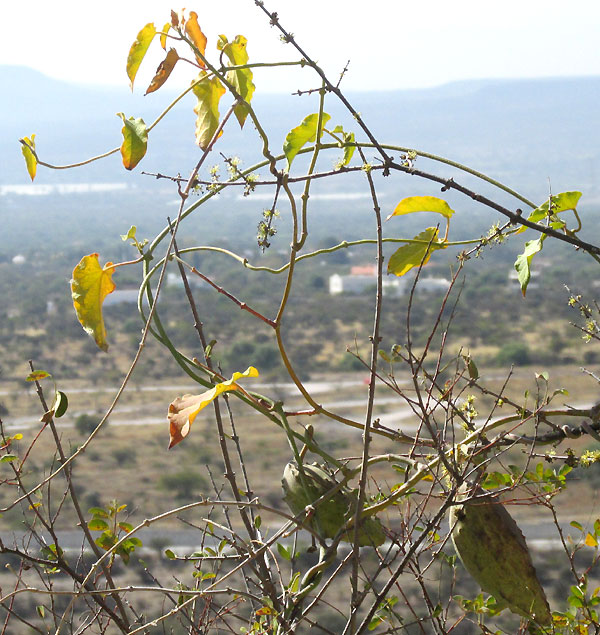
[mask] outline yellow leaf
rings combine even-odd
[[[247,51],[247,39],[241,35],[236,36],[235,40],[230,43],[224,35],[220,35],[217,47],[220,50],[227,56],[230,62],[229,66],[241,66],[247,64],[249,59]],[[246,69],[232,70],[227,73],[227,79],[234,87],[236,91],[245,102],[249,104],[252,98],[255,88],[252,80],[253,76],[251,69]],[[234,111],[241,128],[242,127],[248,114],[248,107],[244,104],[239,104]]]
[[[598,543],[595,537],[590,533],[589,532],[586,536],[585,541],[584,541],[587,546],[593,547],[597,547]]]
[[[413,196],[405,198],[399,202],[395,209],[387,220],[393,216],[419,212],[433,212],[438,213],[449,219],[454,214],[454,210],[450,208],[447,202],[439,198],[431,196]]]
[[[185,31],[188,36],[200,54],[204,56],[206,48],[207,40],[198,23],[198,17],[196,12],[191,11],[188,19],[185,24]],[[207,68],[202,58],[199,54],[195,52],[197,61],[201,68]]]
[[[423,266],[428,262],[434,250],[446,248],[447,242],[438,240],[439,233],[437,228],[430,227],[413,238],[415,242],[407,244],[399,248],[389,259],[387,271],[400,277],[404,275],[414,267]]]
[[[136,41],[131,46],[128,56],[126,68],[127,74],[130,80],[131,89],[133,90],[134,81],[140,65],[156,33],[155,27],[153,23],[148,23],[138,34]]]
[[[100,267],[97,252],[83,257],[73,271],[73,278],[71,282],[71,289],[74,307],[78,318],[85,331],[94,337],[96,344],[104,351],[108,350],[105,327],[102,314],[102,304],[107,295],[113,292],[116,286],[112,279],[114,268],[111,262],[106,263],[104,268]]]
[[[225,92],[225,88],[217,77],[210,78],[204,71],[200,76],[200,81],[194,85],[193,91],[198,100],[198,104],[193,108],[197,116],[196,123],[196,141],[200,148],[204,150],[207,148],[215,133],[219,125],[219,101]]]
[[[35,150],[35,134],[32,134],[31,137],[25,137],[22,139],[21,150],[25,160],[28,173],[32,181],[33,181],[36,175],[37,163],[35,156],[31,150]]]
[[[133,170],[145,155],[147,148],[148,132],[144,121],[140,118],[131,117],[127,119],[123,113],[116,113],[121,118],[124,124],[122,129],[123,141],[121,148],[122,160],[124,167],[128,170]]]
[[[257,377],[259,374],[257,369],[251,366],[245,372],[235,372],[230,380],[217,384],[211,389],[199,395],[186,395],[176,398],[169,406],[168,415],[170,438],[169,448],[173,447],[184,439],[189,433],[191,425],[200,411],[209,404],[222,393],[227,391],[238,390],[239,386],[235,382],[240,379],[246,377]]]
[[[160,35],[160,44],[164,51],[165,49],[166,51],[166,44],[168,31],[170,30],[171,24],[170,22],[167,22],[164,26]]]
[[[179,58],[177,52],[174,48],[170,48],[164,60],[160,64],[157,69],[155,75],[146,91],[145,95],[153,92],[157,90],[166,82]]]

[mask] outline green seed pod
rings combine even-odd
[[[542,625],[549,625],[552,621],[550,609],[543,589],[537,577],[524,537],[517,524],[497,498],[490,495],[452,507],[449,516],[453,544],[464,566],[484,591],[493,595],[500,604],[508,607],[512,612]]]
[[[302,513],[307,506],[311,505],[328,491],[337,485],[336,479],[318,464],[303,464],[304,478],[300,475],[300,470],[295,462],[291,462],[286,465],[282,480],[285,501],[294,515]],[[357,494],[343,487],[328,499],[322,502],[315,511],[310,523],[312,529],[323,538],[333,538],[346,523],[348,514],[352,514],[356,506]],[[363,520],[359,532],[359,546],[378,546],[384,543],[385,535],[381,522],[375,517],[369,517]],[[353,542],[353,529],[343,535],[342,540],[346,542]]]

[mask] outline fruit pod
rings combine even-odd
[[[300,515],[308,505],[312,505],[327,492],[339,484],[336,479],[321,466],[314,464],[303,464],[304,479],[295,461],[289,463],[285,467],[282,482],[284,493],[284,499],[294,515]],[[319,504],[309,522],[311,527],[322,539],[335,537],[341,528],[346,524],[349,514],[353,514],[356,507],[357,496],[355,492],[342,487],[327,499]],[[369,517],[363,520],[359,532],[359,546],[378,546],[384,543],[385,533],[379,520],[374,517]],[[352,542],[354,533],[352,529],[342,535],[342,541]]]
[[[549,625],[552,621],[550,609],[543,589],[538,579],[523,535],[513,518],[495,496],[485,495],[479,490],[477,498],[469,500],[452,507],[449,516],[452,542],[464,566],[484,591],[493,595],[500,605],[507,606],[512,612],[542,625]]]

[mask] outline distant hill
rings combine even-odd
[[[527,80],[487,80],[452,83],[432,89],[348,94],[349,98],[380,140],[417,148],[456,159],[507,182],[537,198],[545,196],[551,186],[553,191],[578,188],[586,191],[587,201],[600,197],[600,77]],[[119,145],[121,124],[114,113],[142,116],[149,124],[175,94],[164,91],[143,98],[139,93],[132,95],[125,83],[122,89],[97,88],[57,81],[25,67],[0,66],[0,82],[4,89],[0,107],[0,153],[3,165],[0,184],[27,183],[17,138],[36,132],[39,151],[52,163],[72,162]],[[149,150],[142,169],[186,173],[199,151],[193,142],[194,100],[191,96],[183,100],[151,135]],[[286,132],[316,108],[316,96],[261,95],[259,86],[254,105],[268,126],[274,149],[279,150]],[[40,169],[39,182],[124,181],[140,183],[140,176],[125,173],[116,156],[106,161],[73,171],[50,174]],[[249,124],[242,133],[233,125],[219,142],[220,150],[229,154],[254,145],[256,135]],[[326,106],[334,122],[343,122],[346,129],[358,128],[332,97]],[[244,155],[245,165],[249,165],[253,157]]]

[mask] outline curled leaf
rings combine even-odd
[[[153,23],[148,23],[139,32],[135,41],[132,45],[129,52],[126,66],[126,70],[130,83],[132,91],[135,78],[141,63],[156,33],[155,27]]]
[[[288,171],[293,160],[300,150],[306,143],[314,141],[317,137],[318,113],[314,113],[305,117],[301,124],[290,131],[287,135],[283,146],[283,150],[288,162]],[[319,134],[319,138],[321,137],[323,128],[330,118],[329,114],[322,112],[321,130]]]
[[[198,23],[198,17],[197,12],[191,11],[188,19],[185,24],[185,31],[197,50],[195,53],[196,59],[201,68],[207,68],[203,59],[206,48],[207,40]]]
[[[169,406],[168,415],[170,438],[169,448],[173,447],[184,439],[189,433],[191,425],[200,411],[209,404],[222,393],[227,391],[238,390],[240,387],[235,383],[240,379],[246,377],[257,377],[259,374],[257,369],[251,366],[244,372],[235,372],[230,380],[217,384],[211,389],[199,395],[186,395],[176,398]]]
[[[241,66],[247,64],[249,59],[247,51],[247,39],[241,35],[237,35],[233,42],[229,42],[225,36],[221,35],[217,44],[217,48],[222,51],[228,58],[230,62],[229,66]],[[245,68],[227,72],[227,79],[234,87],[236,91],[243,100],[249,104],[252,98],[255,88],[252,80],[253,76],[251,69]],[[248,113],[248,107],[244,104],[238,104],[234,110],[234,114],[242,128]]]
[[[456,550],[467,571],[471,574],[483,590],[493,595],[500,605],[507,606],[512,612],[546,626],[551,623],[552,617],[544,591],[538,579],[523,535],[516,523],[502,504],[492,496],[487,496],[452,507],[450,511],[450,525],[452,529],[452,540]]]
[[[134,169],[144,156],[147,149],[148,132],[144,121],[140,118],[135,118],[131,117],[127,119],[123,113],[117,113],[124,123],[122,130],[123,138],[123,142],[121,148],[122,159],[124,167],[128,170]]]
[[[32,150],[35,151],[35,134],[32,134],[31,137],[24,137],[21,141],[21,150],[25,160],[28,173],[32,181],[33,181],[36,175],[37,165],[37,160]]]
[[[66,412],[68,408],[68,399],[66,393],[57,390],[53,407],[54,411],[54,417],[58,418],[62,417]]]
[[[155,75],[146,91],[145,95],[153,92],[157,90],[166,82],[179,59],[177,52],[174,48],[170,48],[164,60],[160,64],[157,69]]]
[[[445,200],[431,196],[413,196],[402,199],[398,204],[388,219],[393,216],[402,215],[418,212],[434,212],[440,214],[448,219],[455,213]]]
[[[111,262],[107,262],[103,269],[99,264],[97,252],[84,257],[74,269],[71,284],[71,289],[74,307],[78,318],[84,330],[92,336],[100,349],[108,351],[108,344],[106,338],[106,332],[102,312],[102,304],[107,295],[113,292],[116,286],[112,279],[114,268]]]
[[[219,101],[225,92],[225,88],[217,77],[209,77],[203,72],[200,76],[199,81],[194,84],[193,91],[198,100],[197,105],[193,108],[197,116],[196,123],[196,141],[202,150],[206,150],[219,126]]]
[[[164,26],[160,35],[160,44],[164,51],[165,49],[166,51],[166,44],[168,31],[170,30],[171,26],[171,22],[167,22]]]
[[[517,276],[523,296],[525,297],[527,288],[531,275],[530,267],[533,256],[537,253],[542,250],[545,234],[541,234],[539,238],[527,242],[523,253],[518,256],[514,264],[515,269],[517,272]]]
[[[418,241],[400,247],[391,257],[389,261],[387,271],[400,277],[406,274],[411,269],[416,266],[425,265],[429,260],[433,251],[446,248],[447,244],[445,241],[438,241],[439,232],[437,228],[431,227],[415,236],[413,240]]]

